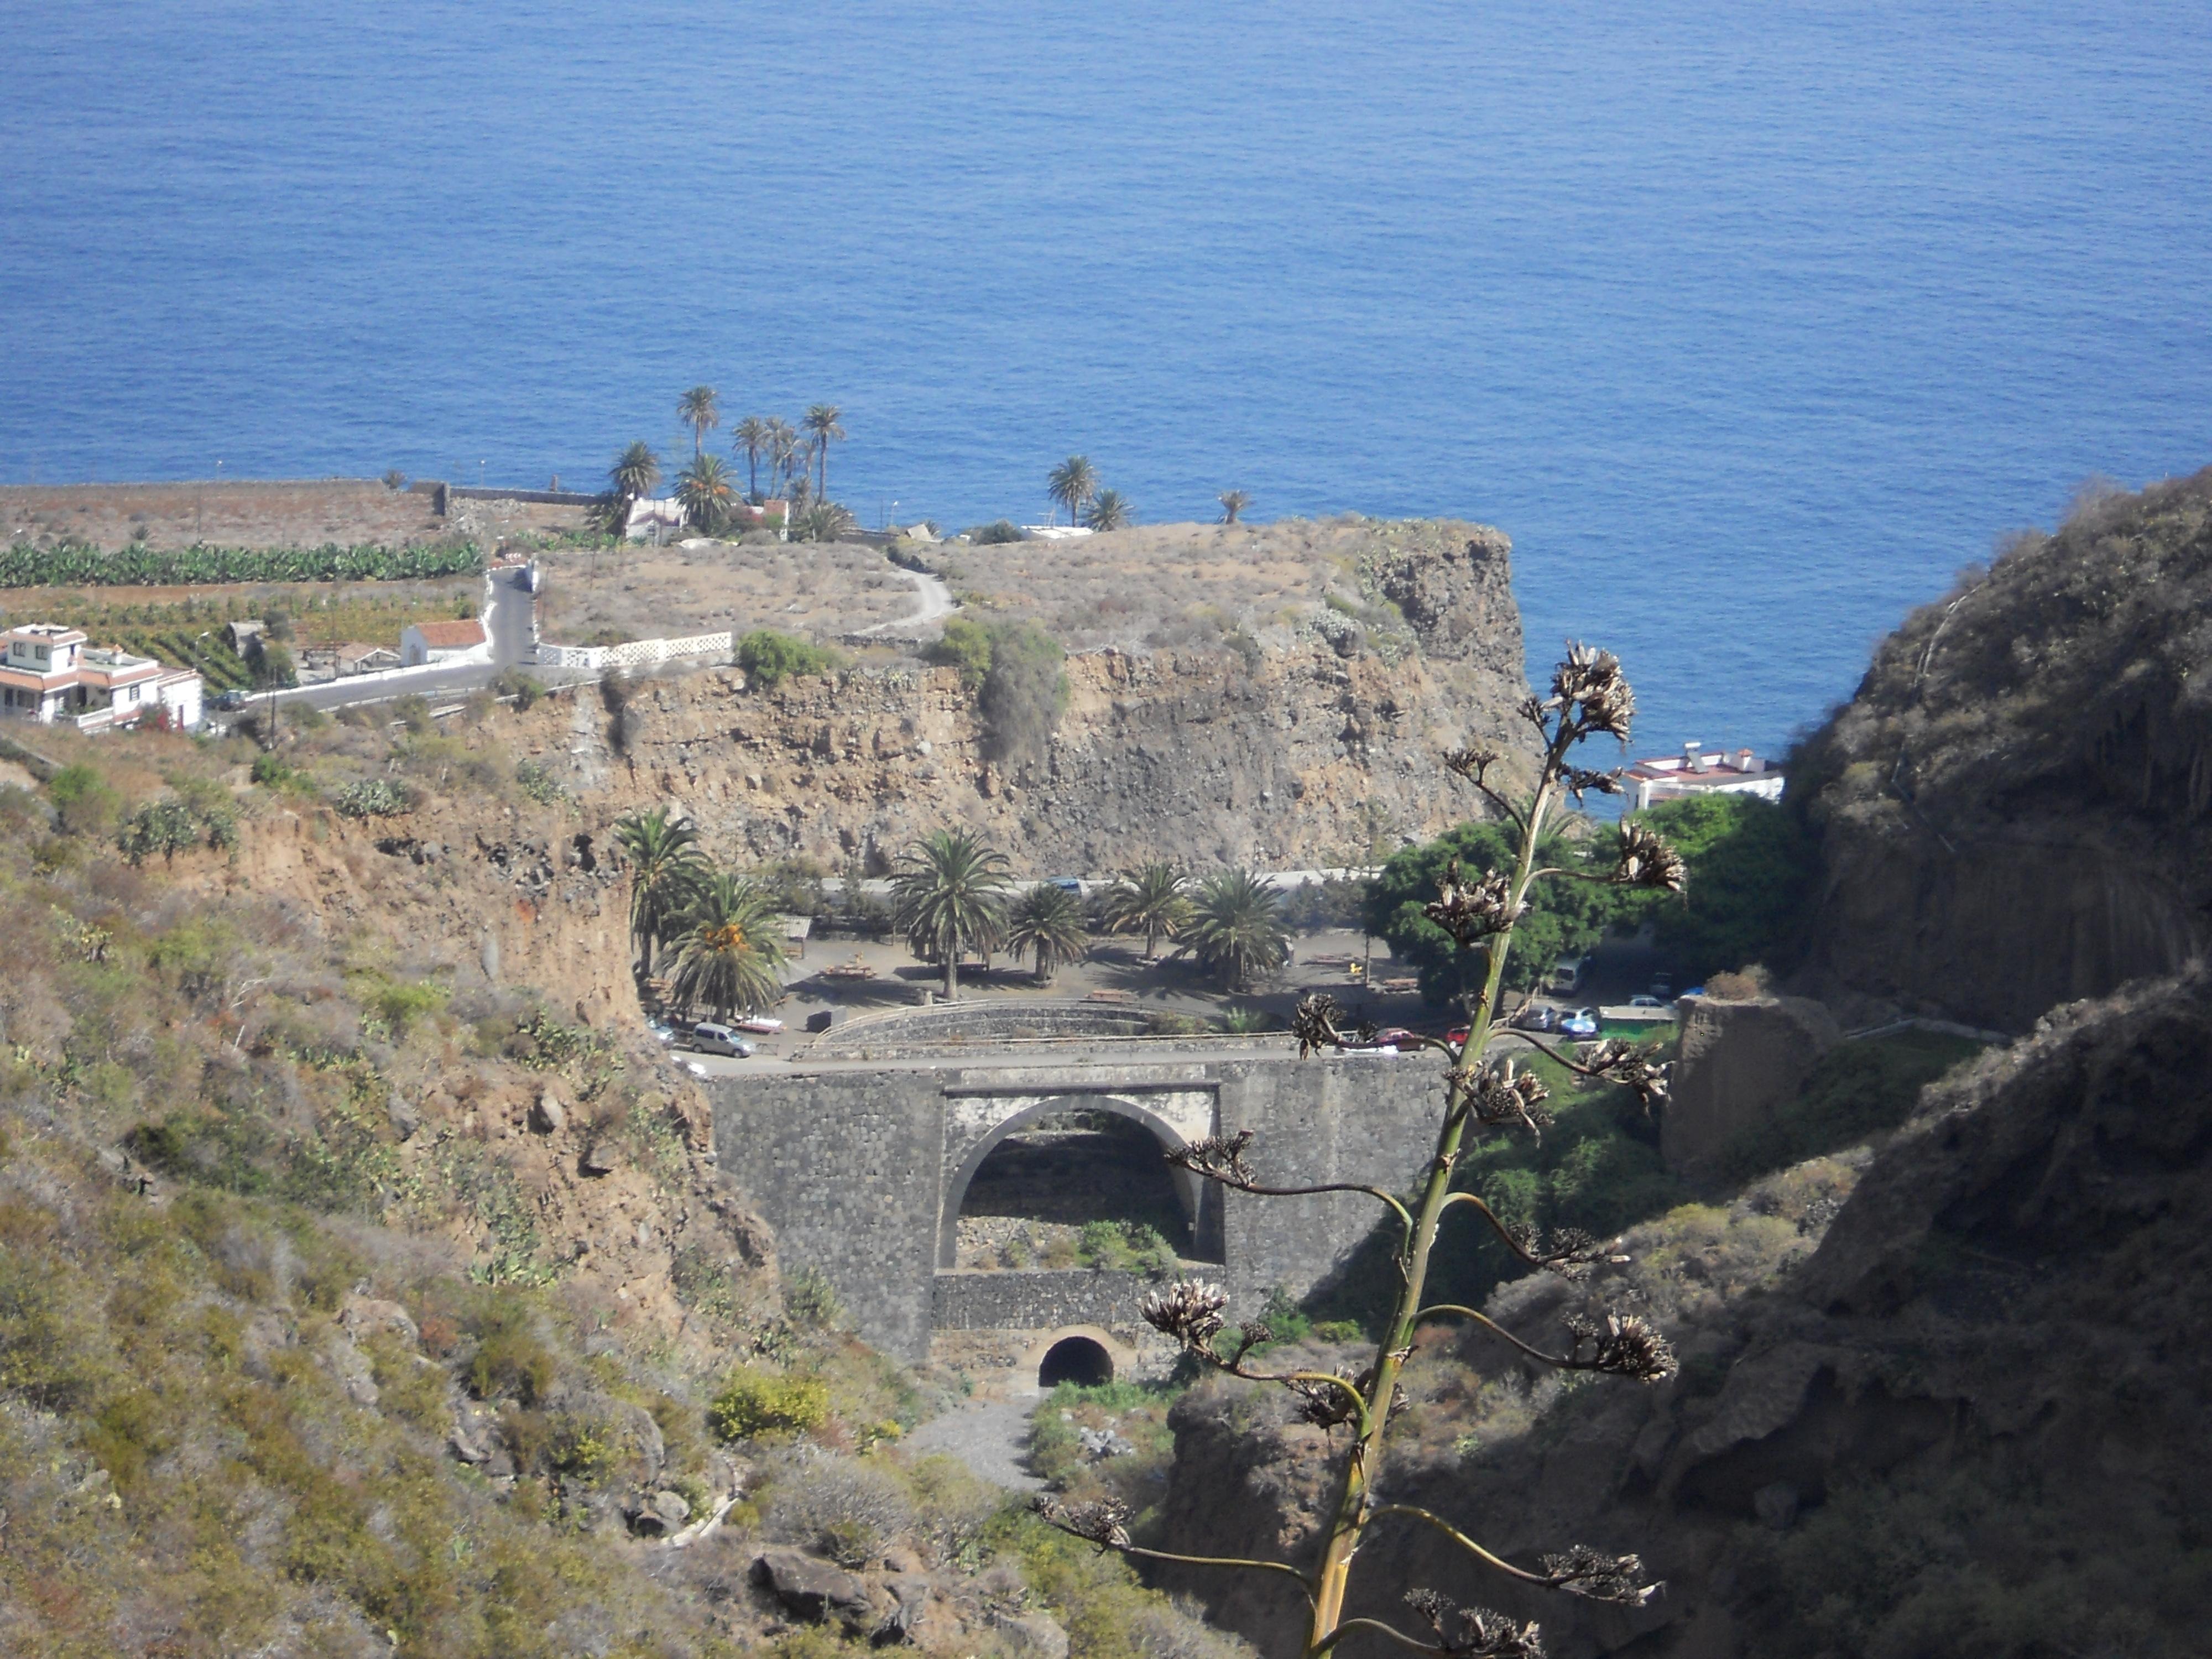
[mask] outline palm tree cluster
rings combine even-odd
[[[665,807],[629,814],[615,823],[616,842],[629,866],[631,883],[629,925],[641,979],[651,975],[658,961],[667,975],[671,1003],[684,1009],[704,1006],[719,1018],[775,1005],[782,996],[783,930],[776,906],[769,893],[746,878],[715,869],[701,848],[696,826],[672,821]]]
[[[1083,902],[1077,890],[1051,882],[1038,882],[1017,893],[1009,879],[1006,856],[964,829],[932,832],[902,856],[892,879],[895,923],[917,958],[941,965],[945,1000],[957,999],[959,963],[972,954],[986,961],[999,948],[1030,957],[1036,982],[1049,983],[1058,967],[1087,954],[1089,938]]]
[[[767,465],[771,484],[799,507],[809,500],[827,501],[827,455],[830,444],[847,439],[839,406],[818,403],[810,407],[796,426],[779,416],[746,416],[732,428],[733,452],[745,459],[748,468],[747,499],[757,505],[765,500],[759,483],[763,463]]]
[[[746,489],[740,495],[732,463],[704,450],[704,435],[722,424],[718,392],[713,386],[700,385],[684,392],[677,404],[678,418],[694,435],[694,460],[677,475],[675,492],[689,523],[704,534],[720,534],[731,526],[743,501],[757,507],[766,499],[761,489],[762,465],[767,464],[771,485],[793,503],[788,522],[807,539],[832,539],[853,527],[853,516],[827,499],[828,446],[848,437],[837,405],[817,403],[795,425],[778,416],[746,416],[732,426],[733,450],[748,465]],[[624,447],[611,467],[601,514],[607,530],[617,534],[627,525],[632,505],[649,495],[663,477],[661,460],[641,439]]]
[[[1151,863],[1128,872],[1105,894],[1103,921],[1110,932],[1145,935],[1145,960],[1155,960],[1161,939],[1174,939],[1231,990],[1243,990],[1289,960],[1291,931],[1284,916],[1282,894],[1273,884],[1247,868],[1225,868],[1194,883],[1165,863]]]
[[[1133,522],[1133,510],[1121,491],[1100,487],[1096,470],[1085,456],[1073,455],[1053,468],[1048,477],[1048,492],[1053,501],[1067,508],[1072,523],[1079,523],[1098,532],[1123,528]]]

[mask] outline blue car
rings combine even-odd
[[[1586,1007],[1574,1011],[1560,1018],[1558,1030],[1565,1036],[1579,1039],[1596,1038],[1600,1030],[1599,1018],[1595,1009]]]

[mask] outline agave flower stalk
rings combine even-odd
[[[1618,792],[1618,774],[1577,768],[1569,758],[1592,735],[1628,738],[1635,697],[1611,653],[1571,644],[1546,698],[1529,697],[1521,713],[1536,731],[1542,758],[1532,794],[1515,799],[1488,779],[1498,754],[1468,748],[1445,760],[1516,827],[1519,848],[1511,867],[1469,877],[1452,868],[1426,913],[1466,953],[1481,953],[1479,988],[1467,996],[1468,1030],[1462,1041],[1428,1040],[1446,1058],[1445,1109],[1432,1154],[1402,1194],[1355,1182],[1284,1188],[1266,1183],[1250,1162],[1251,1133],[1200,1140],[1171,1155],[1182,1167],[1235,1192],[1280,1199],[1353,1190],[1378,1200],[1399,1224],[1401,1291],[1370,1364],[1356,1373],[1267,1370],[1254,1358],[1271,1334],[1256,1322],[1232,1328],[1223,1290],[1199,1280],[1170,1285],[1146,1298],[1144,1316],[1204,1364],[1232,1376],[1279,1385],[1297,1397],[1306,1420],[1352,1434],[1318,1559],[1304,1571],[1278,1563],[1163,1554],[1133,1545],[1121,1514],[1078,1513],[1048,1501],[1040,1507],[1046,1521],[1105,1547],[1151,1559],[1292,1577],[1310,1607],[1304,1659],[1320,1659],[1355,1628],[1423,1651],[1542,1659],[1540,1629],[1478,1607],[1462,1609],[1431,1590],[1407,1598],[1436,1636],[1429,1642],[1377,1619],[1345,1617],[1346,1597],[1356,1559],[1376,1525],[1401,1517],[1440,1531],[1483,1568],[1526,1584],[1600,1600],[1639,1605],[1655,1593],[1637,1556],[1613,1556],[1577,1544],[1524,1565],[1506,1560],[1426,1509],[1378,1501],[1372,1486],[1402,1394],[1399,1382],[1420,1326],[1445,1319],[1476,1323],[1544,1364],[1656,1383],[1674,1373],[1675,1359],[1664,1337],[1642,1318],[1618,1314],[1570,1319],[1565,1344],[1549,1349],[1506,1331],[1474,1308],[1426,1302],[1426,1279],[1441,1218],[1455,1205],[1472,1207],[1523,1263],[1575,1279],[1626,1258],[1579,1232],[1557,1233],[1546,1242],[1504,1223],[1476,1193],[1452,1190],[1453,1172],[1471,1135],[1540,1132],[1548,1121],[1541,1079],[1489,1053],[1499,1024],[1508,955],[1536,884],[1571,873],[1539,867],[1539,850],[1547,819],[1588,791]],[[1629,1045],[1603,1042],[1573,1051],[1534,1043],[1574,1073],[1633,1087],[1648,1103],[1665,1097],[1666,1070]],[[1682,860],[1644,828],[1629,829],[1607,880],[1620,886],[1683,890]],[[1302,1055],[1344,1046],[1349,1035],[1334,1000],[1318,994],[1301,1003],[1293,1027]]]

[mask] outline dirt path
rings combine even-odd
[[[854,637],[872,635],[898,630],[902,636],[941,620],[958,607],[946,583],[929,573],[908,571],[902,573],[914,586],[921,602],[918,610],[908,616],[854,630]]]
[[[1024,1467],[1030,1418],[1037,1401],[973,1401],[920,1426],[903,1443],[918,1454],[944,1453],[960,1459],[978,1478],[1002,1486],[1022,1491],[1040,1490],[1044,1483]]]

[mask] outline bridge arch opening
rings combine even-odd
[[[1218,1198],[1209,1207],[1203,1182],[1166,1162],[1165,1153],[1183,1139],[1170,1124],[1130,1102],[1104,1096],[1075,1095],[1042,1099],[997,1126],[976,1145],[949,1180],[943,1200],[939,1267],[1009,1270],[1128,1264],[1099,1259],[1100,1250],[1142,1252],[1153,1236],[1179,1257],[1218,1260]]]
[[[1065,1382],[1084,1387],[1103,1386],[1114,1381],[1114,1364],[1110,1354],[1102,1344],[1088,1336],[1074,1335],[1055,1341],[1046,1352],[1038,1367],[1037,1383],[1041,1391],[1048,1391]]]

